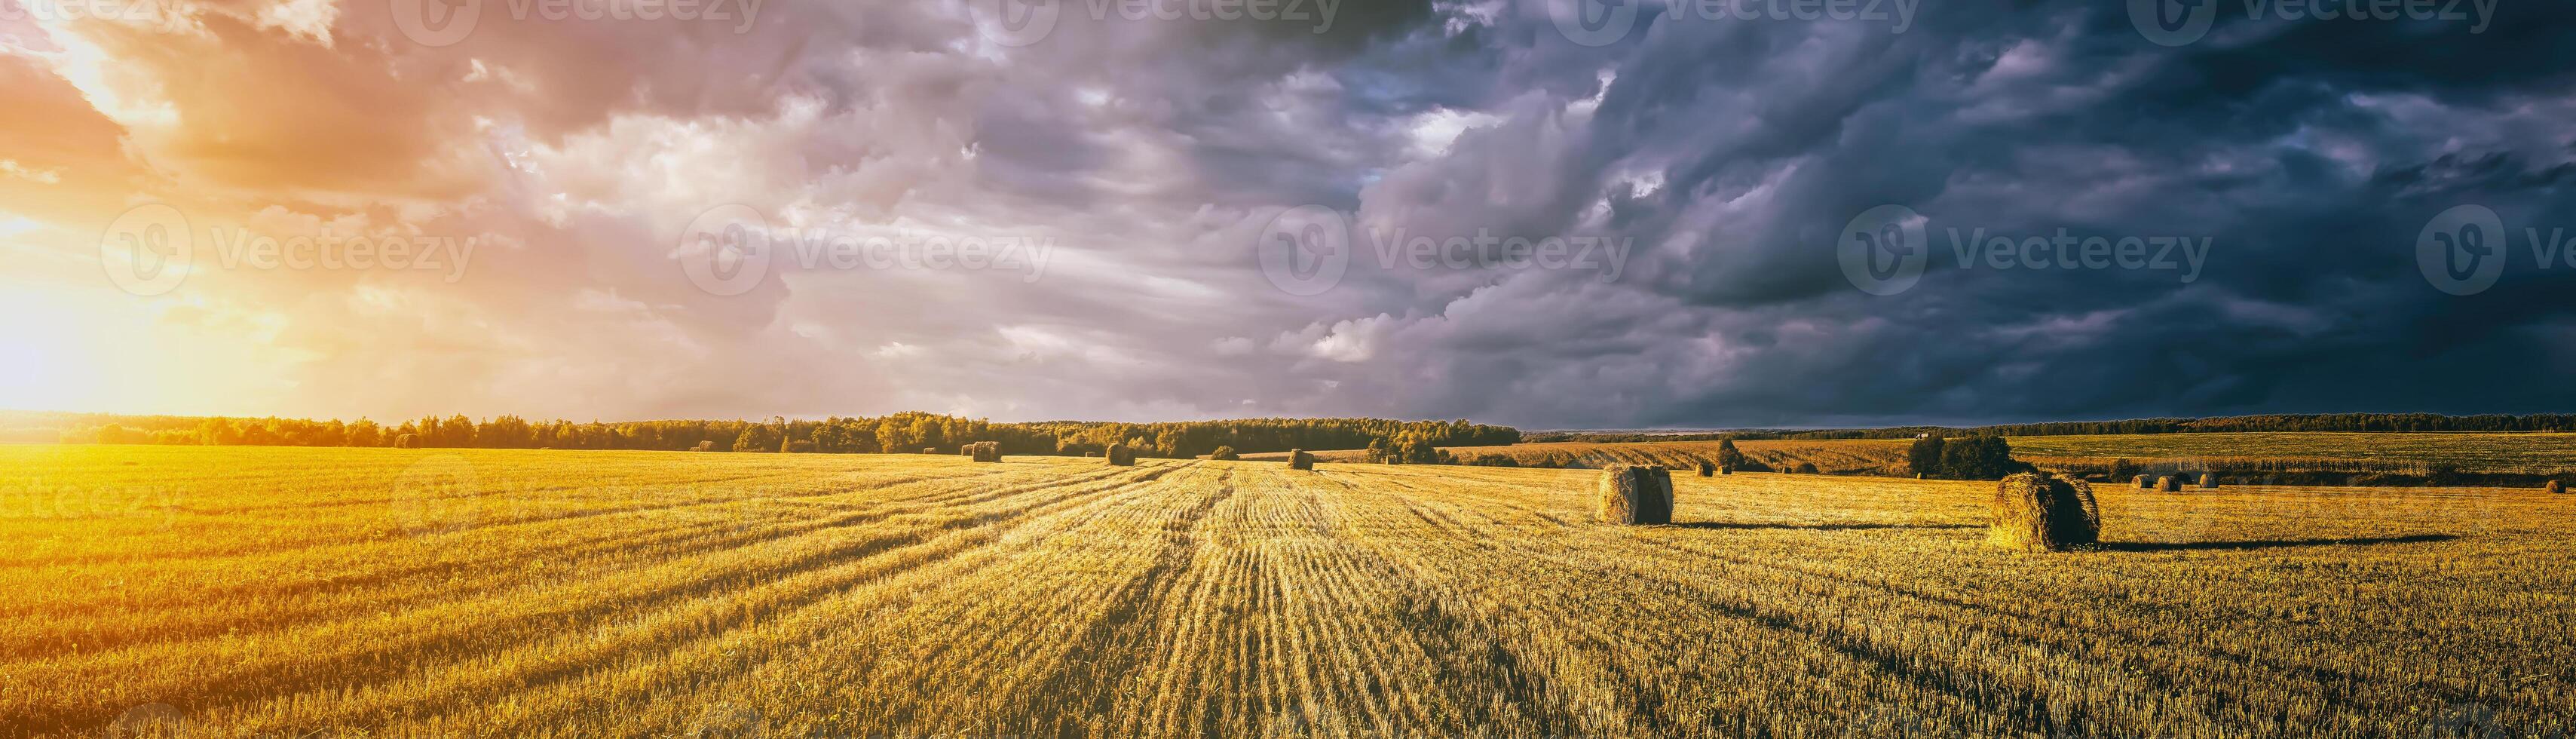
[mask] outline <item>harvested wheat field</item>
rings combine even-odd
[[[981,465],[961,456],[177,447],[0,447],[0,734],[104,735],[119,718],[182,720],[189,736],[1485,735],[2465,736],[2576,731],[2576,579],[2571,502],[2527,490],[2366,490],[2238,486],[2180,496],[2101,485],[2102,546],[2048,555],[1986,546],[1994,483],[1760,474],[1677,476],[1674,526],[1593,524],[1599,472],[1329,463],[1293,473],[1280,463],[1145,459],[1130,467],[1031,455]]]

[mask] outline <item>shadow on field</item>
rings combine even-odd
[[[2107,551],[2150,552],[2179,551],[2234,551],[2302,547],[2420,543],[2450,541],[2460,537],[2450,534],[2422,534],[2395,537],[2237,541],[2219,541],[2176,543],[2134,542],[2104,542],[2100,547]]]
[[[1956,529],[1985,528],[1980,524],[1890,523],[1855,522],[1845,523],[1797,524],[1787,523],[1754,523],[1694,521],[1671,524],[1680,528],[1712,530],[1800,530],[1823,531],[1897,529]]]

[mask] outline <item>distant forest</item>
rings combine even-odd
[[[918,452],[930,448],[952,452],[961,444],[995,440],[1007,454],[1083,454],[1121,442],[1148,456],[1183,457],[1204,455],[1226,446],[1239,453],[1371,448],[1404,458],[1437,456],[1433,449],[1560,441],[1609,443],[1646,441],[1883,439],[2001,435],[2020,436],[2240,432],[2524,432],[2576,430],[2576,414],[2446,416],[2434,414],[2317,414],[2060,422],[1963,427],[1913,426],[1868,429],[1756,430],[1663,434],[1648,432],[1553,432],[1526,434],[1514,428],[1457,421],[1271,418],[1149,423],[1057,421],[1001,423],[920,412],[813,420],[677,420],[610,422],[532,421],[509,415],[479,420],[462,416],[432,417],[386,425],[371,421],[128,415],[0,411],[0,443],[67,443],[316,446],[393,446],[407,434],[421,447],[689,450],[705,446],[716,451],[854,453]]]
[[[681,420],[614,422],[529,421],[513,415],[477,420],[463,416],[431,417],[389,425],[368,421],[0,412],[0,442],[39,443],[394,447],[406,435],[419,447],[675,450],[707,449],[732,452],[918,453],[928,448],[952,453],[962,444],[994,440],[1006,454],[1082,454],[1122,443],[1147,456],[1180,457],[1203,455],[1225,446],[1242,453],[1386,447],[1506,446],[1522,440],[1518,429],[1456,421],[1264,418],[1189,422],[1131,423],[1062,421],[1003,423],[918,412],[904,412],[881,417],[835,417],[823,420]]]
[[[1969,427],[1917,426],[1858,429],[1792,430],[1753,430],[1680,434],[1557,432],[1529,433],[1530,442],[1573,441],[1604,443],[1645,441],[1897,439],[1927,435],[1943,437],[1999,435],[2026,436],[2254,432],[2531,432],[2576,430],[2576,414],[2488,415],[2456,416],[2422,413],[2347,413],[2343,414],[2292,414],[2202,418],[2166,418],[2012,424]]]

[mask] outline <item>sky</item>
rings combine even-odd
[[[1163,420],[1259,416],[1462,418],[1540,428],[1826,426],[2342,411],[2567,412],[2576,404],[2576,5],[2560,2],[2015,2],[1700,0],[1415,2],[1175,0],[808,2],[782,0],[0,0],[0,408],[393,419],[433,414],[589,419],[808,417],[923,410],[1002,420]]]

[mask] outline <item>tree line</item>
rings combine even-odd
[[[515,448],[670,450],[708,449],[733,452],[917,453],[929,448],[953,452],[961,444],[996,441],[1005,454],[1078,455],[1121,443],[1146,456],[1192,457],[1226,447],[1241,453],[1403,446],[1407,448],[1508,445],[1520,441],[1518,429],[1467,422],[1345,418],[1331,419],[1267,418],[1145,423],[1057,421],[1004,423],[921,412],[902,412],[878,417],[834,417],[821,420],[679,420],[612,422],[533,421],[510,415],[478,420],[463,416],[429,417],[388,425],[363,418],[355,421],[304,419],[53,414],[54,441],[74,443],[389,447],[409,436],[414,446],[433,448]]]
[[[2495,414],[2456,416],[2426,413],[2341,413],[2337,414],[2282,414],[2202,418],[2159,418],[2007,424],[1970,427],[1908,426],[1857,429],[1825,429],[1803,430],[1761,429],[1664,434],[1644,432],[1591,433],[1587,432],[1542,432],[1528,435],[1531,442],[1567,441],[1605,443],[1662,441],[1895,439],[1927,436],[2035,436],[2209,433],[2240,432],[2384,432],[2395,433],[2576,431],[2576,414]]]

